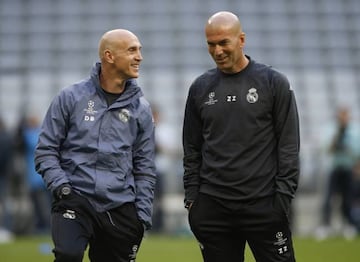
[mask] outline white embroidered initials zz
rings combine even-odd
[[[228,95],[227,98],[227,102],[235,102],[236,100],[236,96],[234,95]]]

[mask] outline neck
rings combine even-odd
[[[108,74],[105,70],[101,70],[99,78],[100,84],[100,85],[106,92],[116,94],[120,94],[124,91],[126,82],[126,80],[122,79],[118,78],[120,77],[112,76],[109,72]]]
[[[242,55],[234,66],[228,69],[225,69],[221,70],[223,73],[228,74],[236,74],[240,72],[244,69],[246,68],[246,67],[249,63],[249,59],[244,55],[243,57]]]
[[[239,61],[239,66],[236,71],[237,73],[243,70],[249,63],[249,59],[244,55],[243,57],[242,55],[240,62]]]

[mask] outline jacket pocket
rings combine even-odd
[[[128,152],[122,152],[118,153],[99,153],[96,165],[98,170],[103,170],[116,172],[120,172],[126,174],[127,174],[131,167],[131,154]]]

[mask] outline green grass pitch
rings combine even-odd
[[[177,237],[173,236],[151,235],[147,235],[144,239],[137,258],[137,262],[197,262],[202,262],[199,248],[196,241],[190,236]],[[311,238],[301,238],[295,237],[294,242],[297,260],[299,262],[360,262],[360,237],[350,241],[340,238],[334,238],[322,241],[317,241]],[[20,262],[27,261],[46,262],[53,261],[53,257],[51,251],[52,243],[49,237],[21,237],[10,243],[6,243],[0,244],[0,262]],[[247,247],[245,262],[255,262],[248,248]],[[89,262],[86,254],[83,262]]]

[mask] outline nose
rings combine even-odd
[[[141,52],[142,51],[138,51],[138,52],[135,58],[137,61],[142,61],[143,59]]]
[[[222,47],[219,45],[215,45],[214,50],[214,54],[217,56],[222,54],[223,52]]]

